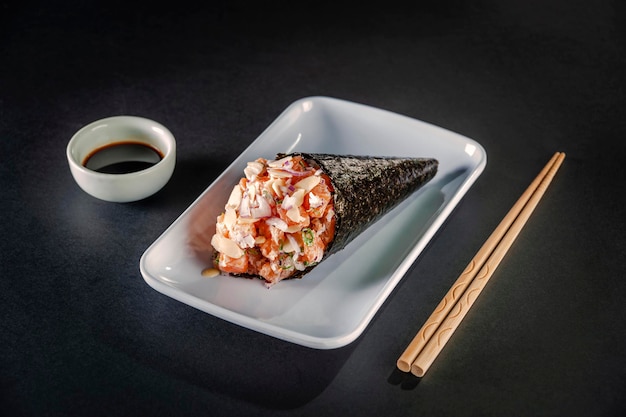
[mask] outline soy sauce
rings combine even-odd
[[[102,173],[115,174],[125,174],[140,171],[151,167],[161,161],[164,156],[160,150],[146,143],[131,140],[117,142],[111,143],[96,149],[86,156],[82,165],[91,170]]]

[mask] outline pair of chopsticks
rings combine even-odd
[[[402,371],[423,377],[467,313],[525,224],[545,192],[565,157],[565,153],[557,152],[530,185],[499,224],[456,281],[397,361],[397,367]]]

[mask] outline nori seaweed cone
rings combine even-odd
[[[317,166],[330,177],[334,190],[334,204],[336,215],[336,225],[335,236],[325,254],[324,259],[342,249],[368,227],[433,178],[438,171],[438,160],[429,158],[382,157],[305,153],[293,153],[292,156],[301,155],[311,166]],[[288,155],[280,153],[279,159]]]

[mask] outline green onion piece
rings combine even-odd
[[[302,236],[303,240],[306,245],[306,246],[310,246],[313,244],[314,240],[314,235],[313,231],[309,228],[304,228],[302,231]]]

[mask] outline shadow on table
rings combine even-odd
[[[282,341],[229,323],[172,300],[148,288],[142,298],[143,306],[129,308],[121,310],[104,309],[105,317],[100,317],[101,328],[95,330],[102,342],[126,353],[142,366],[148,367],[177,380],[181,380],[205,390],[272,409],[293,409],[304,405],[320,395],[333,380],[353,351],[355,342],[347,347],[330,350],[317,350]],[[120,327],[112,327],[110,323],[116,323]],[[126,320],[119,315],[127,315]]]
[[[399,386],[403,390],[412,390],[416,388],[421,381],[421,378],[418,377],[409,372],[407,373],[403,372],[396,368],[394,368],[388,377],[387,382],[392,385]]]

